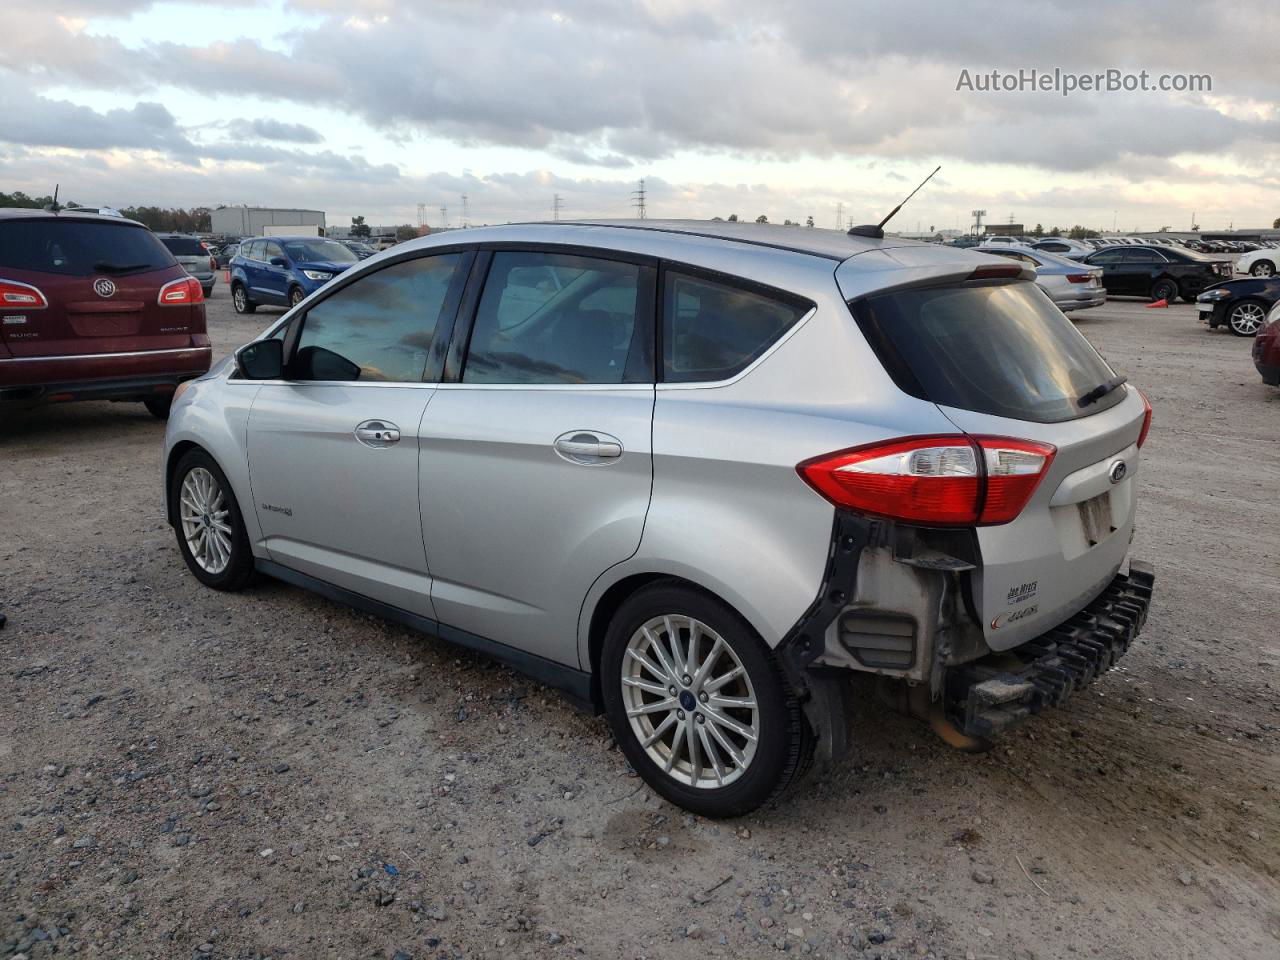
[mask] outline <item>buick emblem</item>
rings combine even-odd
[[[1118,483],[1126,477],[1127,473],[1127,466],[1124,461],[1118,460],[1111,465],[1109,469],[1109,477],[1112,484]]]
[[[114,295],[117,288],[113,281],[107,278],[100,278],[94,281],[93,287],[94,291],[100,296],[104,298],[108,298]]]

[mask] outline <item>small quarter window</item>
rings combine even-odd
[[[669,382],[709,382],[727,379],[742,371],[767,350],[807,312],[809,305],[798,301],[789,302],[742,288],[674,272],[667,272],[664,294],[663,341],[664,381]]]

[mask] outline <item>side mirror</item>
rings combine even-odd
[[[269,261],[270,265],[280,267],[288,267],[288,261],[283,257],[276,256],[278,257],[272,257]]]
[[[283,379],[283,342],[278,339],[267,339],[253,342],[241,348],[235,355],[238,368],[247,379],[254,380]]]

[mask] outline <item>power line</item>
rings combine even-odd
[[[637,209],[637,215],[639,219],[647,219],[645,179],[641,178],[639,181],[638,189],[631,194],[633,201],[632,205]]]

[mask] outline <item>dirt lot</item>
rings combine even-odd
[[[1190,306],[1154,310],[1116,302],[1080,316],[1080,328],[1152,397],[1157,420],[1144,457],[1138,555],[1156,563],[1158,591],[1145,634],[1119,668],[1061,711],[1037,719],[984,757],[950,752],[923,727],[866,701],[859,714],[860,756],[779,807],[731,824],[693,818],[657,799],[631,774],[601,720],[576,712],[556,694],[484,660],[275,582],[230,597],[201,588],[184,568],[160,509],[161,426],[138,406],[81,403],[0,420],[0,607],[10,619],[0,638],[0,956],[387,958],[769,956],[780,950],[817,957],[1272,958],[1280,955],[1280,542],[1280,391],[1262,385],[1248,359],[1249,342],[1200,327]],[[271,317],[234,319],[221,284],[209,315],[218,355],[242,342]]]

